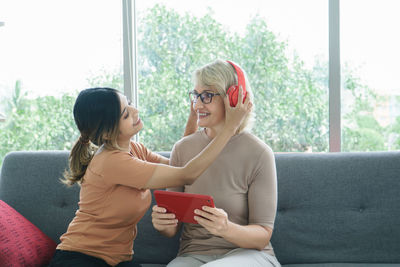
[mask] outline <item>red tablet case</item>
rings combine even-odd
[[[194,219],[195,214],[194,213],[194,209],[202,209],[202,206],[207,206],[214,207],[214,202],[212,197],[207,195],[195,194],[190,193],[176,192],[160,190],[155,190],[153,193],[158,206],[163,207],[167,209],[167,213],[174,213],[177,219],[181,222],[196,224],[198,223]]]

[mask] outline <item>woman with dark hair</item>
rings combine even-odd
[[[133,242],[137,233],[137,223],[143,217],[151,202],[151,194],[149,189],[153,189],[190,184],[205,170],[221,151],[251,108],[251,103],[247,101],[235,108],[227,107],[225,125],[220,134],[197,156],[182,167],[169,166],[169,160],[148,150],[144,145],[131,141],[132,137],[142,129],[144,123],[140,120],[138,110],[129,103],[126,97],[113,88],[92,88],[81,91],[75,102],[73,113],[76,125],[80,132],[80,136],[71,151],[69,159],[70,170],[64,174],[66,184],[71,185],[77,183],[81,185],[79,207],[65,234],[60,237],[61,241],[49,266],[140,266],[132,260],[133,250]],[[226,98],[226,105],[230,104]]]

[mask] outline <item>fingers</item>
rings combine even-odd
[[[152,215],[151,213],[152,218],[152,222],[154,227],[159,230],[162,230],[168,227],[173,227],[177,226],[178,222],[179,221],[175,218],[175,214],[171,213],[165,213],[167,212],[165,208],[160,207],[156,205],[154,205],[152,209]]]
[[[175,214],[171,213],[161,213],[153,212],[152,214],[152,218],[155,219],[164,219],[168,220],[171,219],[175,219]]]
[[[239,86],[238,98],[238,102],[237,105],[240,104],[244,103],[243,102],[243,90],[242,86]]]
[[[178,220],[176,219],[155,219],[153,218],[152,222],[154,226],[177,226],[178,222]]]
[[[175,214],[173,213],[165,213],[168,211],[165,208],[154,205],[152,209],[152,218],[167,219],[173,219],[175,218]]]
[[[246,97],[244,101],[244,103],[242,99],[241,104],[243,102],[244,106],[245,106],[253,103],[250,102],[250,95],[248,91]],[[242,88],[241,85],[240,88]]]
[[[202,206],[202,210],[209,213],[216,215],[221,215],[221,211],[223,210],[213,207],[215,208],[207,206]]]
[[[249,93],[247,93],[247,95],[244,101],[243,100],[243,96],[244,98],[243,89],[241,85],[239,89],[238,100],[238,105],[239,103],[244,106],[246,110],[251,111],[253,105],[250,101]]]
[[[205,219],[199,216],[194,216],[194,218],[200,225],[204,227],[209,231],[212,233],[215,232],[212,230],[216,227],[214,225],[215,223],[207,219]]]
[[[166,213],[166,209],[162,207],[156,206],[158,205],[154,205],[152,208],[152,211],[155,212],[162,213]]]
[[[250,102],[245,103],[246,106],[247,104],[247,111],[250,112],[252,111],[253,107],[253,103],[249,101]],[[247,97],[245,101],[249,100],[248,99]]]
[[[221,236],[227,231],[228,227],[228,217],[225,211],[221,209],[204,206],[202,210],[196,209],[194,218],[199,224],[205,228],[212,234],[216,235]]]
[[[196,212],[194,213],[211,221],[215,221],[219,219],[220,218],[227,217],[227,215],[225,211],[221,209],[209,207],[210,206],[204,206],[203,205],[202,210],[197,209],[193,212]]]
[[[154,205],[152,209],[152,211],[153,211],[151,215],[153,219],[158,220],[175,220],[175,214],[173,213],[165,213],[167,212],[165,208]]]
[[[207,219],[207,220],[214,221],[216,220],[216,216],[214,214],[204,211],[197,209],[194,212],[195,214]]]
[[[252,104],[252,103],[250,100],[249,93],[247,93],[247,95],[244,101],[243,102],[244,95],[242,86],[239,87],[238,95],[238,99],[237,103],[235,107],[231,107],[230,104],[228,95],[225,96],[224,100],[225,108],[228,109],[226,108],[234,109],[234,108],[238,109],[244,107],[245,110],[251,110]]]
[[[191,113],[195,113],[194,106],[194,104],[192,100],[190,100],[191,105],[190,103],[191,106],[190,111],[191,109]]]
[[[229,99],[229,95],[228,97],[227,93],[223,99],[225,107],[226,110],[232,108],[230,105]]]

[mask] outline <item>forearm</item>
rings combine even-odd
[[[262,250],[267,246],[270,241],[272,234],[272,230],[268,228],[258,225],[247,225],[243,226],[228,221],[228,228],[226,232],[227,233],[221,236],[226,240],[242,248],[255,249]]]
[[[190,179],[196,178],[202,174],[205,170],[217,157],[229,140],[233,135],[235,130],[228,128],[224,128],[221,132],[217,134],[213,140],[208,144],[206,148],[202,150],[199,154],[187,163],[183,168],[184,176]]]
[[[226,127],[208,144],[207,147],[183,167],[177,167],[161,164],[157,164],[152,176],[147,182],[143,188],[150,189],[156,189],[170,187],[175,187],[193,183],[197,177],[201,175],[210,164],[215,160],[217,156],[222,150],[234,133],[234,129]]]
[[[195,116],[191,113],[189,116],[185,129],[184,134],[184,136],[187,136],[192,134],[196,132],[198,128],[197,121],[197,117]]]

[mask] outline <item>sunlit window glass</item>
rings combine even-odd
[[[301,1],[293,0],[276,1],[254,0],[240,2],[224,0],[216,1],[138,0],[136,4],[138,19],[138,58],[139,104],[146,126],[139,138],[153,149],[169,151],[177,140],[181,138],[189,110],[188,92],[192,90],[191,77],[194,70],[219,58],[232,60],[240,64],[246,72],[255,97],[256,115],[253,132],[276,151],[328,151],[328,18],[328,1],[312,0]]]
[[[372,151],[395,150],[400,149],[400,78],[398,65],[400,61],[400,36],[397,31],[400,21],[398,14],[400,7],[400,2],[396,0],[369,1],[357,0],[341,1],[341,42],[342,74],[342,151]]]
[[[101,0],[79,1],[75,0],[63,1],[42,0],[34,1],[25,0],[13,1],[0,1],[0,21],[4,24],[0,28],[0,112],[2,116],[0,123],[0,164],[6,152],[18,150],[37,150],[70,149],[78,134],[72,115],[72,108],[77,92],[85,88],[95,86],[110,86],[122,90],[122,18],[122,1],[109,1]]]

